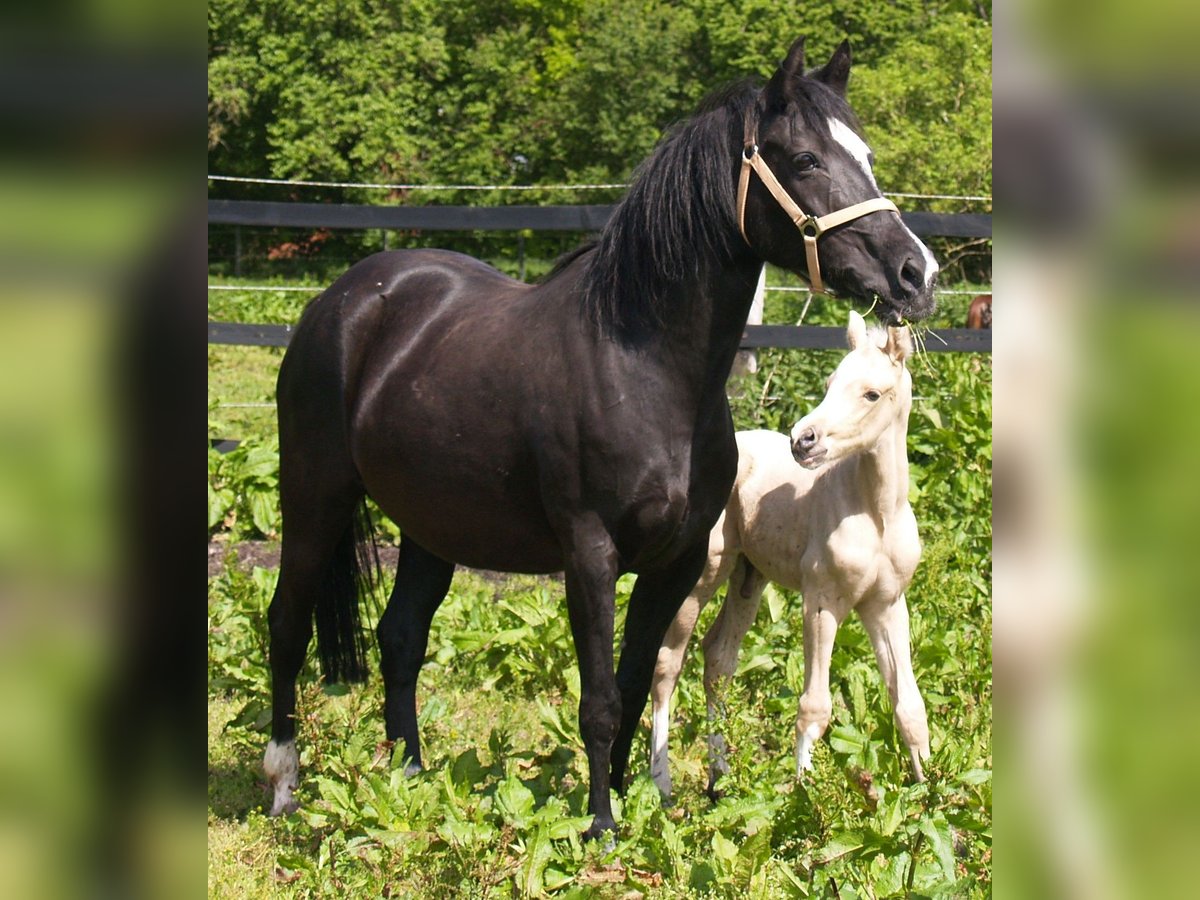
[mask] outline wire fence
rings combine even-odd
[[[585,191],[623,189],[629,187],[628,183],[586,183],[519,185],[503,185],[403,183],[377,183],[301,180],[208,174],[208,181],[296,187],[354,189],[395,191],[405,190],[439,192],[456,191],[511,191],[515,192],[549,190]],[[885,192],[884,195],[906,199],[949,200],[992,203],[991,195],[959,195],[928,193]]]
[[[211,291],[264,291],[320,293],[326,287],[318,286],[308,287],[300,286],[209,284],[207,288]],[[990,294],[990,286],[985,289],[975,290],[935,289],[934,294],[939,295],[967,295]],[[811,288],[807,286],[778,286],[766,285],[765,290],[770,291],[811,293]]]

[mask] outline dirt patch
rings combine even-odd
[[[224,571],[227,559],[231,559],[241,571],[250,572],[254,567],[279,568],[281,544],[277,541],[243,541],[233,544],[222,542],[210,542],[208,546],[208,579],[214,578]],[[383,545],[378,548],[381,564],[389,575],[395,571],[399,553],[398,547]],[[470,570],[479,576],[498,585],[502,585],[512,578],[511,574],[484,570]],[[539,577],[551,582],[562,583],[562,573]]]

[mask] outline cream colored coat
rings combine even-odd
[[[911,378],[904,364],[912,349],[907,328],[868,331],[861,317],[852,312],[848,334],[851,350],[830,378],[823,403],[794,426],[791,437],[765,430],[738,433],[739,471],[728,505],[710,535],[709,558],[704,573],[672,623],[659,654],[652,686],[651,774],[665,797],[671,792],[667,750],[670,699],[679,676],[684,653],[702,607],[727,580],[729,584],[723,609],[703,640],[704,678],[710,722],[710,789],[726,770],[724,737],[719,733],[721,682],[733,675],[741,642],[755,619],[763,588],[768,581],[802,592],[805,681],[796,723],[797,777],[812,766],[812,748],[827,728],[832,713],[828,670],[837,627],[856,608],[871,640],[917,780],[925,778],[920,761],[930,754],[926,713],[911,666],[906,590],[921,555],[916,521],[908,501],[908,468],[905,443],[911,399]]]

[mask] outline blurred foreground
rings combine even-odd
[[[1192,895],[1200,746],[1200,589],[1195,546],[1200,496],[1196,475],[1200,248],[1200,76],[1190,44],[1200,13],[1195,4],[1081,4],[1058,2],[1006,7],[995,38],[997,221],[995,639],[1000,753],[995,885],[1000,896],[1127,897]],[[29,10],[12,13],[0,61],[0,503],[0,867],[10,896],[204,892],[202,549],[191,526],[202,505],[201,480],[186,464],[200,427],[200,296],[203,286],[200,9],[110,3],[81,10],[76,33],[49,40]],[[195,339],[194,406],[182,346]]]
[[[1200,73],[1179,36],[1194,32],[1198,11],[1181,3],[1126,7],[1063,3],[1024,4],[997,25],[993,71],[997,193],[994,452],[994,658],[998,707],[996,891],[1003,896],[1104,897],[1189,896],[1195,893],[1189,858],[1200,837],[1195,811],[1200,704],[1194,692],[1200,648],[1193,538],[1200,496],[1195,470],[1200,358],[1193,349],[1200,327],[1200,181],[1195,166],[1200,146]]]

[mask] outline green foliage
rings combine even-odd
[[[791,741],[802,649],[795,598],[755,623],[745,654],[773,651],[777,666],[752,668],[734,687],[727,730],[733,771],[721,784],[726,797],[714,805],[703,796],[703,698],[697,658],[690,661],[679,693],[673,742],[677,805],[663,808],[655,785],[644,775],[645,741],[635,742],[629,793],[615,805],[621,832],[612,850],[585,844],[587,768],[575,720],[578,693],[559,584],[543,578],[494,579],[460,571],[434,625],[421,681],[419,714],[428,770],[410,779],[382,745],[381,688],[376,679],[360,690],[320,690],[312,658],[302,674],[298,721],[303,766],[299,814],[279,821],[262,817],[263,794],[247,787],[238,767],[213,770],[209,793],[222,804],[210,813],[210,828],[238,818],[270,851],[242,864],[248,875],[265,865],[287,894],[463,896],[621,896],[634,889],[652,897],[907,896],[987,896],[990,891],[991,796],[990,707],[976,702],[990,676],[986,643],[955,655],[962,665],[916,662],[934,728],[929,784],[909,786],[902,748],[861,627],[845,625],[833,661],[835,719],[829,739],[817,749],[815,773],[803,783],[794,782]],[[209,584],[209,701],[230,710],[214,722],[216,754],[253,769],[266,742],[269,707],[265,617],[276,574],[258,567],[247,574],[231,566]],[[968,597],[923,593],[923,607],[940,606],[943,643],[964,644]],[[519,644],[459,639],[473,630],[501,635],[522,628]],[[505,662],[499,649],[543,660],[540,670]],[[633,579],[621,579],[618,602],[624,605]],[[922,640],[922,607],[916,607],[913,622]]]
[[[878,180],[889,191],[990,195],[990,8],[985,4],[904,0],[886,4],[694,0],[676,4],[655,0],[468,0],[447,5],[423,0],[308,0],[263,4],[255,0],[214,0],[209,9],[209,170],[221,174],[372,183],[539,185],[624,182],[669,125],[690,115],[701,97],[737,77],[767,77],[799,31],[806,33],[809,65],[820,65],[845,36],[852,42],[856,62],[850,96],[875,146]],[[331,272],[383,245],[381,233],[322,233],[245,230],[243,260],[264,272]],[[293,199],[369,203],[602,203],[617,200],[620,190],[578,192],[548,189],[522,193],[308,188]],[[513,253],[510,235],[390,235],[391,246],[440,244],[482,257]],[[526,237],[531,254],[554,257],[577,243],[579,236],[531,234]],[[214,182],[213,196],[284,199],[279,188]],[[217,257],[232,257],[230,230],[214,229],[212,249]],[[949,244],[943,254],[950,263],[963,249]]]
[[[234,540],[278,537],[280,526],[279,497],[279,460],[278,437],[271,436],[260,440],[244,440],[234,450],[225,454],[209,448],[208,525],[210,535],[221,530]]]

